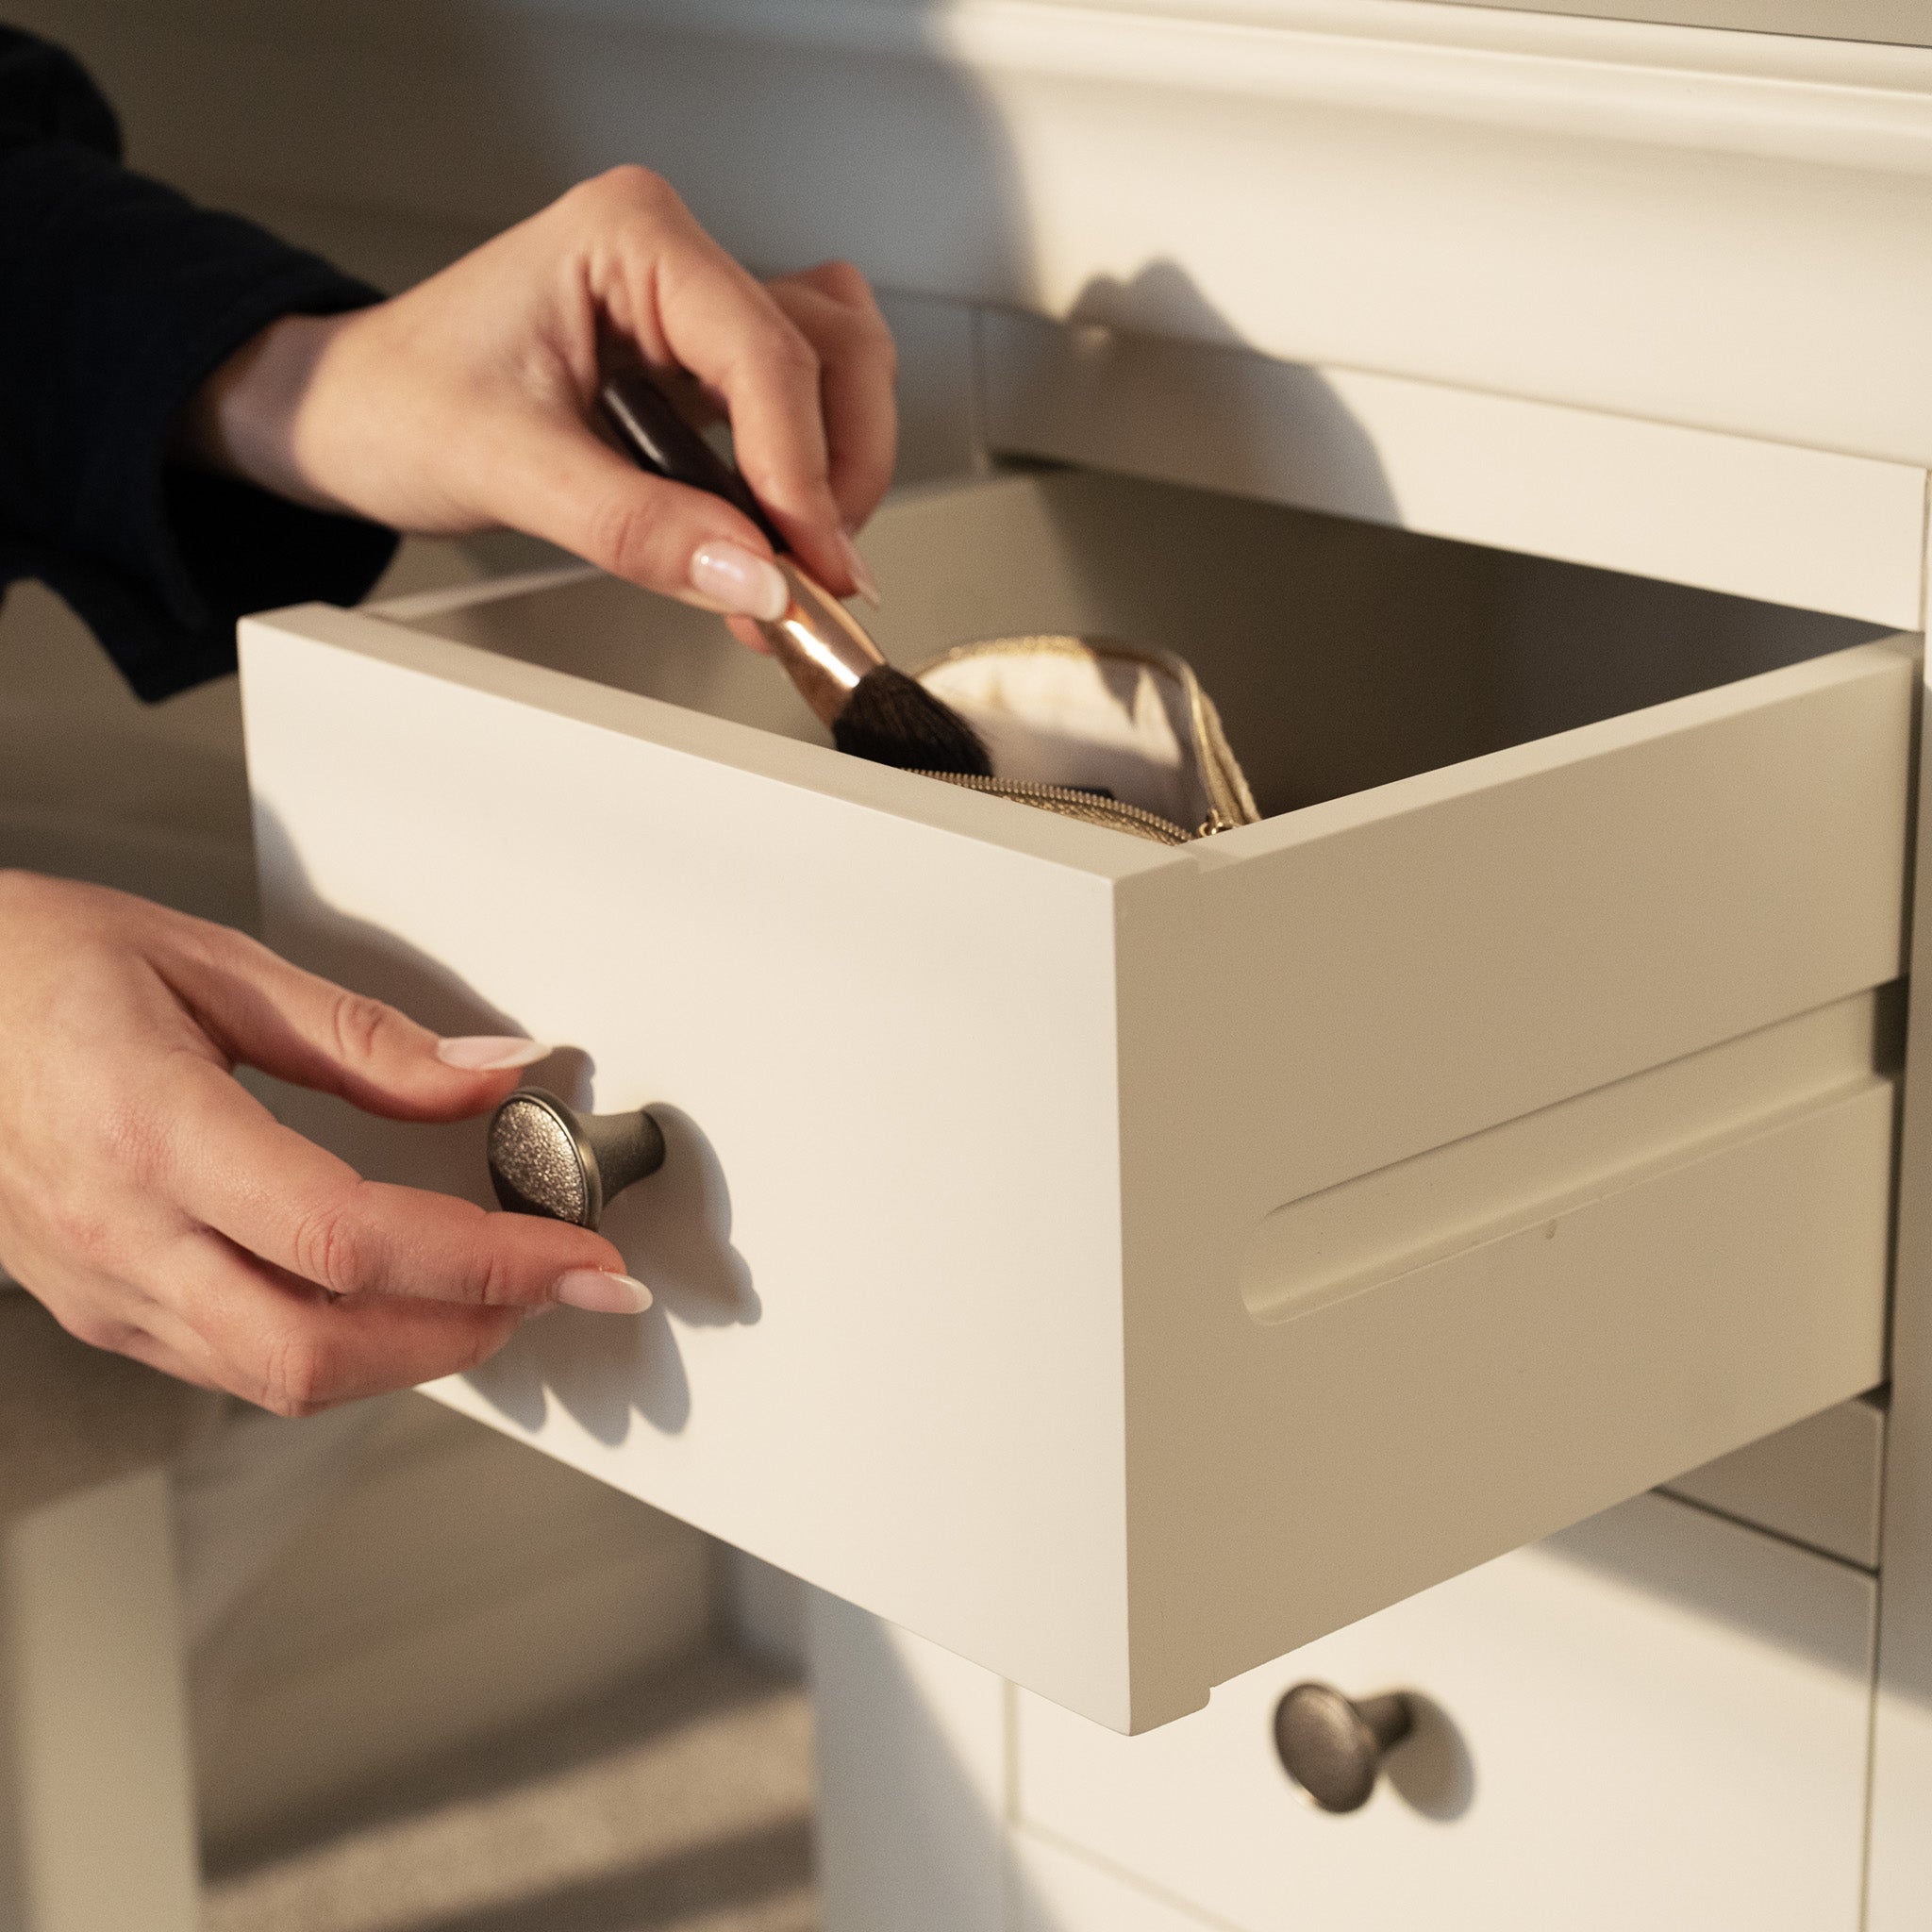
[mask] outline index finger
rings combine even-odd
[[[452,1196],[364,1179],[349,1165],[284,1125],[218,1067],[196,1059],[180,1069],[180,1091],[171,1097],[177,1130],[171,1159],[172,1192],[180,1210],[269,1263],[339,1295],[393,1295],[490,1307],[538,1307],[560,1299],[622,1310],[626,1297],[623,1257],[611,1243],[588,1230],[538,1217],[491,1211]],[[568,1279],[588,1274],[600,1282]]]
[[[685,368],[723,403],[730,418],[737,465],[808,567],[835,590],[852,585],[841,538],[841,511],[832,491],[819,354],[770,292],[708,235],[667,192],[640,205],[640,219],[618,229],[622,241],[606,268],[623,283],[616,312],[628,321],[648,361]]]

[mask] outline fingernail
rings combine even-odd
[[[731,612],[771,622],[783,616],[791,601],[787,581],[774,563],[732,542],[718,540],[700,546],[692,557],[689,572],[691,588]]]
[[[437,1057],[446,1064],[466,1071],[500,1071],[527,1066],[547,1057],[553,1050],[548,1044],[512,1036],[466,1036],[441,1039],[436,1048]]]
[[[652,1293],[644,1284],[622,1273],[575,1268],[558,1276],[554,1289],[558,1303],[588,1311],[633,1315],[642,1312],[652,1305]]]
[[[875,582],[850,535],[841,530],[840,536],[843,556],[858,594],[873,608],[880,608],[881,599]]]

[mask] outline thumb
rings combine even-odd
[[[438,1121],[469,1117],[493,1106],[517,1085],[517,1070],[545,1057],[551,1049],[542,1043],[509,1036],[441,1037],[394,1008],[301,970],[242,934],[208,927],[214,940],[157,962],[203,1031],[228,1058],[301,1086],[338,1095],[368,1112],[401,1120]]]

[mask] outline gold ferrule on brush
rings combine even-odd
[[[882,653],[844,607],[789,557],[774,558],[792,594],[785,614],[775,621],[756,621],[759,634],[821,722],[831,727],[844,711],[853,691],[864,675],[887,661]]]

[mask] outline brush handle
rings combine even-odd
[[[669,481],[696,489],[725,501],[752,521],[781,557],[790,546],[741,476],[683,416],[643,371],[630,368],[607,378],[599,393],[604,414],[634,460],[642,468]]]
[[[633,367],[607,378],[599,392],[604,413],[628,454],[643,469],[665,479],[703,491],[727,502],[753,521],[773,545],[791,595],[787,611],[775,621],[754,621],[760,635],[810,708],[829,727],[837,726],[859,681],[886,661],[877,646],[843,606],[790,555],[787,543],[742,478],[689,423],[643,371]]]

